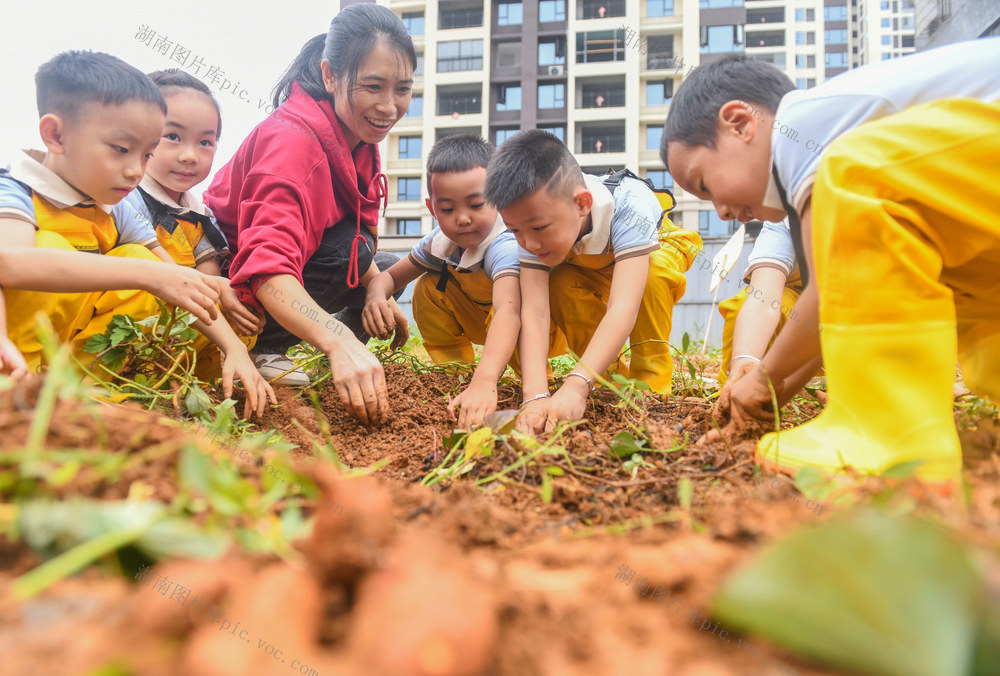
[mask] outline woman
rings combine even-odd
[[[366,425],[385,421],[389,410],[383,367],[359,339],[368,340],[359,320],[367,282],[398,259],[390,254],[376,254],[378,209],[387,192],[376,145],[408,110],[416,58],[412,41],[400,19],[388,8],[368,2],[348,6],[332,20],[329,32],[309,40],[275,89],[275,112],[253,130],[229,163],[218,173],[204,197],[236,251],[229,270],[230,281],[243,302],[266,313],[266,324],[257,341],[255,362],[264,374],[278,375],[293,368],[285,350],[304,339],[329,357],[335,385],[347,409]],[[406,320],[395,306],[398,325],[396,342],[406,341]],[[303,373],[289,383],[290,372],[281,384],[306,384]],[[329,313],[344,309],[344,323]]]

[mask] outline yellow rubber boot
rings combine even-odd
[[[955,324],[946,320],[913,324],[854,326],[824,324],[822,338],[829,402],[827,408],[813,421],[792,430],[766,435],[757,446],[757,460],[766,468],[793,475],[805,467],[817,467],[832,475],[848,465],[861,473],[879,474],[895,464],[918,460],[926,461],[916,471],[917,478],[936,493],[949,494],[957,488],[961,473],[961,448],[952,415],[954,369],[957,337]]]

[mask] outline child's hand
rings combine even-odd
[[[721,392],[717,403],[711,413],[720,429],[714,428],[697,441],[697,446],[707,443],[713,443],[745,434],[747,430],[755,429],[761,422],[774,421],[774,413],[768,379],[763,369],[757,363],[753,368],[736,382],[728,382]],[[776,385],[775,390],[778,399],[781,399],[781,387]]]
[[[727,380],[727,384],[733,384],[755,368],[758,362],[745,358],[740,358],[735,360],[732,366]]]
[[[14,344],[6,335],[0,337],[0,373],[4,373],[9,374],[14,380],[19,380],[29,375],[29,368],[23,356]]]
[[[409,337],[408,328],[408,320],[393,298],[388,300],[394,321],[394,338],[391,344],[391,349],[398,349],[403,347],[406,343]]]
[[[238,334],[242,336],[259,335],[264,326],[265,318],[240,301],[235,291],[228,283],[220,287],[220,303],[225,314],[231,321]]]
[[[581,379],[572,379],[561,387],[551,398],[548,411],[548,419],[546,425],[546,431],[551,431],[559,421],[574,421],[581,420],[584,415],[589,388],[584,381],[582,393],[574,381]]]
[[[231,398],[233,391],[233,385],[234,377],[238,377],[242,382],[247,394],[244,409],[244,417],[248,419],[255,413],[262,418],[268,398],[272,404],[277,404],[276,396],[271,386],[261,375],[245,349],[235,350],[226,355],[222,365],[223,393],[226,398]]]
[[[495,384],[485,383],[479,384],[474,378],[471,384],[460,394],[449,402],[448,409],[450,416],[454,419],[456,406],[459,410],[458,429],[471,429],[474,425],[481,424],[487,415],[497,410],[497,390]]]
[[[223,278],[214,278],[187,267],[166,263],[158,265],[159,273],[146,280],[145,290],[169,304],[177,306],[189,311],[199,320],[209,324],[219,317],[216,305],[220,297],[220,284],[214,280]],[[227,286],[229,280],[224,280]]]
[[[538,433],[545,430],[548,416],[549,406],[551,399],[547,397],[531,401],[522,407],[517,419],[516,427],[520,431],[525,434],[533,436]]]
[[[388,338],[395,328],[395,316],[389,301],[377,294],[373,294],[370,288],[362,315],[363,327],[368,334],[382,340]]]

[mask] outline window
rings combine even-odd
[[[847,44],[847,30],[844,29],[825,30],[825,44],[829,45],[832,44]]]
[[[576,63],[584,63],[618,61],[624,61],[625,57],[624,40],[624,30],[608,31],[601,31],[579,32],[576,37]]]
[[[577,108],[595,108],[620,107],[625,106],[625,81],[603,78],[586,78],[577,81],[577,97],[576,104]]]
[[[666,80],[649,82],[646,85],[646,105],[666,105],[671,102],[673,91],[673,79],[664,79]]]
[[[398,190],[397,199],[400,201],[420,201],[420,185],[421,181],[420,177],[400,177],[398,180]]]
[[[743,25],[701,26],[701,53],[715,53],[738,52],[743,51]]]
[[[880,6],[881,10],[888,11],[890,7],[890,2],[887,0],[883,0],[880,2]]]
[[[422,154],[422,136],[418,135],[412,136],[399,136],[399,159],[420,159]]]
[[[507,140],[516,134],[520,130],[517,128],[502,128],[495,131],[495,146],[499,147]]]
[[[647,69],[675,69],[675,72],[680,72],[684,67],[680,64],[675,62],[673,52],[673,36],[668,34],[666,35],[650,35],[647,39],[647,52],[646,65]]]
[[[779,53],[763,54],[755,54],[751,57],[762,62],[770,63],[780,70],[785,70],[786,66],[786,55],[784,51]]]
[[[423,12],[404,12],[402,15],[402,21],[407,31],[412,35],[424,35],[424,16]]]
[[[755,24],[781,23],[785,21],[785,12],[784,8],[779,7],[775,8],[755,9],[746,10],[746,25]]]
[[[521,1],[514,2],[506,1],[498,4],[498,26],[517,25],[523,24],[523,6]]]
[[[669,172],[665,170],[648,170],[645,177],[652,181],[654,188],[659,189],[673,189],[673,179]]]
[[[825,56],[825,66],[828,68],[846,68],[848,65],[848,61],[846,52],[840,53],[827,53]]]
[[[741,7],[745,4],[743,0],[700,0],[700,9],[709,9],[735,7]]]
[[[796,44],[801,45],[810,45],[815,44],[815,32],[810,31],[808,32],[796,32]],[[827,31],[828,34],[831,31]]]
[[[625,136],[624,123],[616,125],[609,125],[605,124],[581,129],[581,145],[578,153],[592,153],[625,152]]]
[[[645,144],[645,150],[659,150],[661,141],[663,129],[664,127],[655,125],[646,127]]]
[[[503,42],[497,44],[496,60],[498,68],[520,68],[522,61],[522,43],[518,41],[516,42]]]
[[[842,5],[840,6],[834,6],[824,7],[824,21],[847,21],[847,10],[846,6]]]
[[[496,111],[514,111],[521,110],[521,95],[522,91],[520,86],[502,86],[498,88],[497,104]]]
[[[889,28],[891,24],[891,19],[887,18],[883,18],[882,20],[881,18],[881,27],[884,28]]]
[[[806,85],[807,88],[811,88],[816,86],[816,79],[814,78],[807,78]]]
[[[582,0],[578,5],[578,18],[586,20],[591,19],[615,17],[621,17],[626,15],[626,4],[624,0]]]
[[[910,48],[914,47],[914,36],[910,35],[905,35],[901,37],[901,47],[906,48]]]
[[[442,86],[438,88],[438,115],[469,114],[482,113],[481,98],[481,87],[477,85],[459,85],[448,87]]]
[[[421,117],[423,113],[423,96],[421,92],[412,94],[409,107],[404,117]]]
[[[891,45],[891,36],[887,35],[883,35],[882,37],[881,35],[881,44],[887,46]]]
[[[561,83],[538,85],[538,109],[555,108],[565,108],[565,86],[562,82]]]
[[[565,4],[565,0],[542,0],[539,4],[539,23],[562,21],[566,21]]]
[[[416,52],[416,66],[412,76],[417,77],[424,75],[424,56],[423,52]]]
[[[914,30],[915,26],[914,17],[907,17],[903,16],[901,20],[901,24],[900,25],[902,30]]]
[[[396,236],[419,236],[421,233],[421,220],[418,218],[401,218],[396,220]]]
[[[801,89],[805,89],[806,85],[805,82],[805,78],[796,78],[795,83],[796,81],[796,88]]]
[[[439,29],[455,29],[460,28],[482,26],[483,22],[483,11],[481,6],[466,9],[446,10],[441,10],[439,14]]]
[[[483,40],[462,40],[460,41],[448,41],[439,43],[437,58],[437,72],[449,72],[475,70],[481,70],[483,66]]]
[[[750,47],[762,47],[785,46],[785,31],[781,29],[775,30],[760,31],[756,30],[745,35]]]
[[[647,0],[647,17],[666,17],[674,15],[674,0]]]
[[[740,224],[739,221],[733,220],[727,221],[722,219],[716,211],[710,211],[704,210],[699,212],[699,232],[702,236],[715,237],[725,237],[729,236],[737,230]]]
[[[795,9],[795,18],[796,22],[811,22],[815,20],[815,9]]]
[[[889,53],[882,53],[881,58],[882,61],[885,61],[890,60],[891,56]]]
[[[545,127],[539,127],[538,129],[552,134],[557,137],[561,141],[565,144],[565,127],[561,126],[547,126]]]
[[[554,38],[540,38],[538,45],[538,66],[565,65],[566,61],[566,41],[565,37],[556,37]]]

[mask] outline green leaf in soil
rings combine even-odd
[[[804,467],[797,472],[794,478],[794,482],[799,491],[805,496],[810,499],[826,499],[832,490],[833,485],[830,479],[826,477],[822,471],[816,467]]]
[[[647,450],[645,447],[645,440],[636,440],[629,432],[621,432],[615,436],[610,445],[610,451],[612,455],[618,458],[624,458],[629,457],[635,453]]]
[[[194,416],[211,409],[212,403],[208,395],[198,385],[193,385],[189,387],[187,395],[185,397],[185,405],[189,413]]]
[[[542,483],[540,491],[542,499],[545,504],[551,503],[554,491],[551,476],[544,472],[541,477]]]
[[[726,581],[716,600],[713,615],[729,629],[760,635],[798,654],[853,673],[893,676],[963,676],[989,672],[973,671],[973,663],[996,664],[997,644],[976,649],[988,621],[990,594],[967,549],[952,533],[914,517],[893,517],[875,512],[858,512],[800,531],[772,546]]]
[[[693,495],[693,485],[689,477],[682,477],[678,483],[678,499],[679,503],[684,510],[688,512],[691,508]]]

